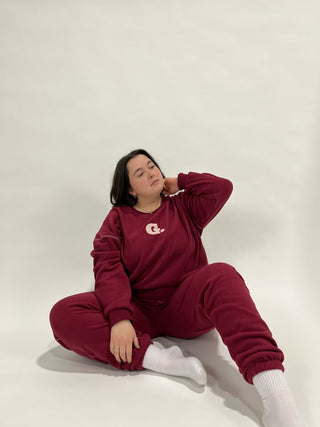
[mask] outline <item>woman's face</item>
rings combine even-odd
[[[163,188],[164,180],[162,175],[159,169],[149,158],[144,155],[140,154],[132,159],[127,163],[127,167],[130,186],[129,193],[139,198],[151,198],[160,194]]]

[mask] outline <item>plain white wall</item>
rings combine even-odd
[[[2,0],[0,6],[1,172],[1,282],[3,310],[16,320],[26,304],[33,304],[32,316],[37,317],[38,327],[47,327],[47,312],[52,303],[62,296],[87,290],[92,286],[92,262],[89,255],[93,238],[109,209],[108,193],[115,162],[133,148],[145,148],[155,156],[168,176],[191,170],[212,173],[232,179],[235,191],[224,209],[203,234],[210,261],[224,261],[235,265],[248,281],[248,285],[259,301],[267,301],[265,310],[272,324],[273,309],[282,311],[287,318],[284,329],[293,321],[292,304],[301,299],[311,319],[315,319],[319,292],[318,264],[319,254],[319,70],[319,3],[315,1],[243,1],[229,0],[224,2],[167,0],[163,1],[35,1]]]

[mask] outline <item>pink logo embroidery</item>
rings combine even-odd
[[[151,223],[146,226],[146,232],[151,235],[154,235],[159,234],[165,231],[165,229],[160,229],[156,223]]]

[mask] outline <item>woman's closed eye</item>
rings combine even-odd
[[[143,170],[138,176],[138,177],[142,177],[144,173]],[[155,165],[152,165],[148,168],[150,169],[154,169],[155,167]]]

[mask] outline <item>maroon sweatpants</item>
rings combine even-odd
[[[109,350],[110,334],[110,327],[104,316],[102,308],[94,292],[82,293],[65,298],[55,304],[50,313],[50,320],[55,338],[61,345],[83,356],[109,364],[119,369],[132,370],[141,370],[145,351],[151,343],[151,338],[163,335],[181,338],[194,338],[216,328],[246,381],[252,383],[253,376],[262,371],[273,369],[284,369],[282,363],[284,358],[265,322],[261,318],[242,277],[232,266],[224,263],[215,263],[201,268],[187,277],[177,288],[165,306],[146,306],[133,302],[134,310],[133,324],[142,349],[133,349],[132,363],[118,363]]]

